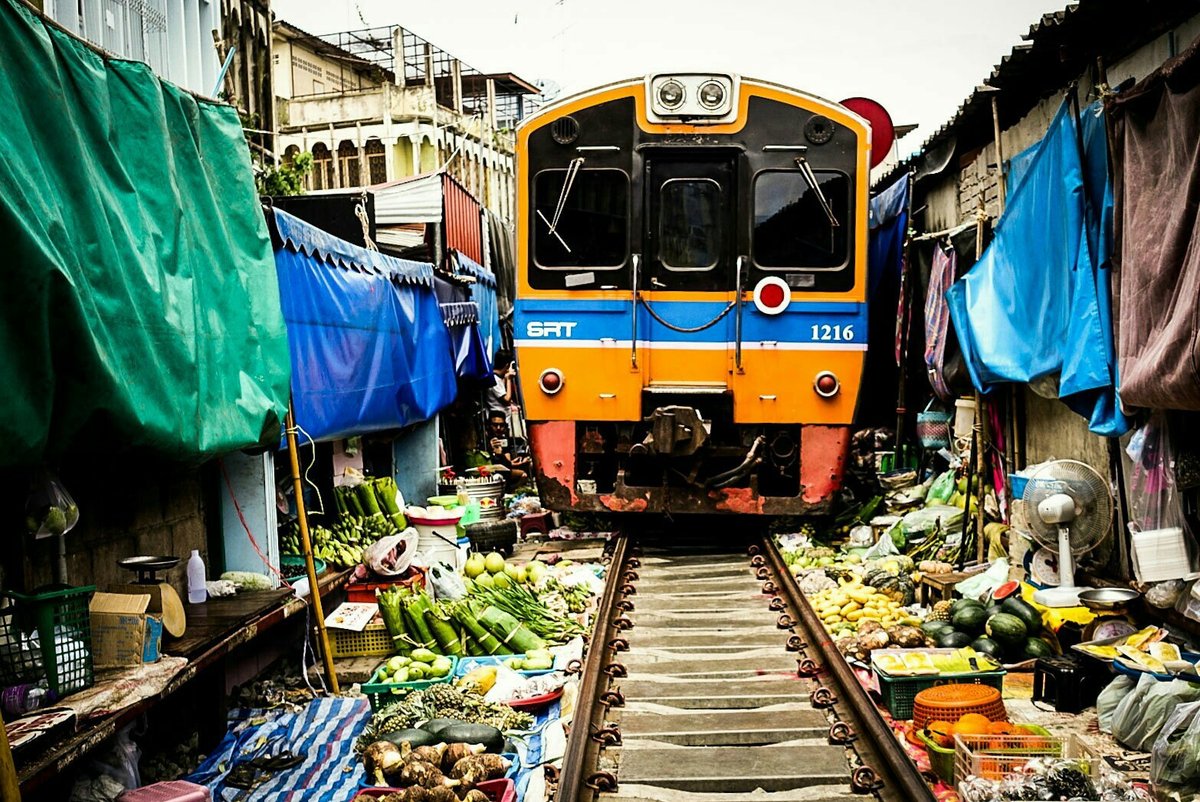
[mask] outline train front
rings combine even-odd
[[[664,74],[608,86],[562,101],[529,118],[518,131],[518,282],[514,338],[542,502],[556,510],[744,513],[778,515],[821,512],[840,486],[865,356],[869,127],[845,107],[784,87],[723,74]]]

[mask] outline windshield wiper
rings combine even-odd
[[[801,155],[794,160],[803,177],[810,187],[814,191],[823,210],[830,222],[831,226],[835,228],[840,227],[840,223],[829,201],[822,191],[815,175],[805,156]]]
[[[570,248],[557,230],[559,223],[576,176],[585,160],[582,156],[571,160],[567,169],[562,189],[556,205],[553,220],[548,220],[541,210],[536,210],[537,215],[548,227],[548,233],[557,239],[568,253],[572,253]]]

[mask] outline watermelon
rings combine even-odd
[[[1023,642],[1027,636],[1027,629],[1023,621],[1016,616],[1005,613],[1001,613],[987,619],[985,629],[989,637],[994,639],[1003,645],[1010,646]]]
[[[1008,597],[1000,605],[1003,612],[1021,619],[1029,633],[1035,633],[1040,631],[1042,627],[1041,613],[1034,607],[1019,597]]]
[[[1041,638],[1033,637],[1025,639],[1024,648],[1024,655],[1027,659],[1034,658],[1048,657],[1054,654],[1053,648],[1047,641]]]
[[[992,598],[998,602],[1011,597],[1019,591],[1020,587],[1020,583],[1014,581],[1010,581],[1004,583],[995,589],[992,594]]]
[[[936,640],[939,635],[949,631],[953,631],[953,627],[949,622],[943,621],[927,621],[921,624],[921,630],[928,636]]]
[[[999,603],[994,603],[986,608],[985,612],[989,618],[1004,611],[1002,607]]]
[[[953,602],[950,609],[951,617],[959,611],[968,607],[975,607],[981,610],[985,609],[983,604],[974,599],[960,599]]]
[[[972,639],[984,633],[985,624],[988,620],[986,612],[982,605],[976,604],[972,606],[964,606],[951,615],[951,623],[956,631],[969,635]]]
[[[1004,650],[1001,644],[991,638],[985,637],[979,637],[970,644],[975,651],[993,658],[999,662],[1003,661],[1003,654]]]
[[[951,630],[934,639],[939,648],[962,648],[971,645],[972,641],[972,636],[962,632]]]

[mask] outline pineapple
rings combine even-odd
[[[938,602],[934,605],[930,614],[927,620],[932,621],[950,621],[951,617],[950,613],[952,602],[943,600]]]

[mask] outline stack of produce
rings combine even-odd
[[[397,534],[406,528],[407,523],[397,504],[398,491],[392,478],[385,477],[366,481],[356,486],[342,486],[335,489],[334,497],[339,518],[331,527],[316,525],[309,528],[314,557],[336,567],[351,568],[362,562],[364,550],[384,537]],[[286,555],[301,555],[302,548],[298,522],[291,522],[280,532],[280,551]]]
[[[1006,663],[1013,663],[1053,655],[1053,648],[1045,639],[1038,637],[1042,629],[1040,612],[1017,596],[1011,596],[986,608],[983,603],[972,599],[961,599],[954,602],[937,602],[922,628],[937,646],[945,648],[972,647],[977,651],[994,657]]]
[[[366,519],[376,516],[385,517],[397,533],[406,529],[407,523],[398,505],[399,492],[393,477],[382,477],[365,481],[355,486],[342,486],[335,489],[335,503],[339,515],[344,518]]]
[[[388,732],[362,749],[361,758],[368,781],[375,785],[405,789],[381,798],[405,802],[472,802],[488,799],[478,788],[480,784],[503,777],[512,764],[496,752],[502,747],[504,736],[495,728],[449,720],[431,720],[418,729],[410,728]],[[377,802],[381,797],[365,796],[372,802]]]
[[[493,737],[499,737],[500,733],[529,730],[535,721],[528,713],[520,712],[505,704],[487,702],[477,688],[466,685],[436,684],[420,690],[402,691],[397,699],[378,710],[367,724],[355,746],[360,752],[378,740],[394,740],[401,731],[412,729],[419,724],[426,729],[436,723],[446,723],[482,725],[495,731]],[[477,735],[484,730],[476,730],[476,734],[470,737],[458,737],[461,733],[442,731],[439,735],[443,740],[454,739],[475,743],[490,743]]]
[[[425,648],[416,648],[408,655],[397,655],[382,664],[376,671],[373,681],[377,683],[396,684],[432,679],[439,679],[447,677],[453,668],[453,663],[448,657],[437,654]]]

